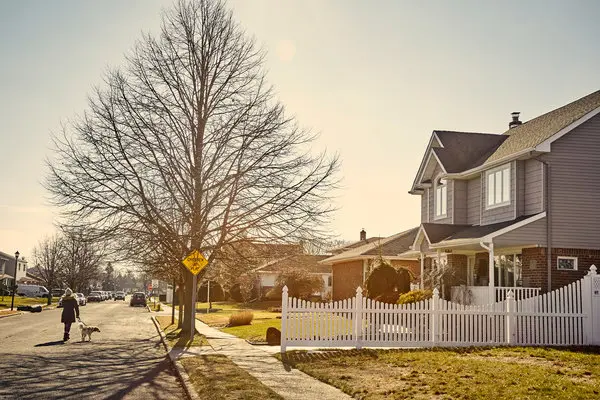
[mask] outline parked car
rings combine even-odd
[[[147,305],[146,301],[146,297],[144,293],[142,292],[135,292],[131,297],[130,302],[130,306],[140,305],[145,306]]]
[[[51,292],[52,293],[52,297],[61,297],[64,293],[64,289],[57,288],[53,288]]]
[[[43,286],[35,285],[18,285],[17,289],[16,294],[20,296],[31,297],[46,297],[49,295],[49,291]]]
[[[76,293],[75,295],[78,301],[78,303],[80,306],[84,306],[87,304],[87,300],[83,293]]]
[[[92,302],[98,302],[102,301],[102,296],[101,292],[97,291],[92,291],[88,296],[87,301]]]
[[[124,301],[126,296],[124,292],[120,291],[116,292],[115,293],[114,298],[115,302],[117,300],[122,300]]]

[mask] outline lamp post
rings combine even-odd
[[[11,304],[11,311],[13,311],[14,307],[14,298],[16,290],[16,278],[17,274],[18,260],[20,254],[17,250],[15,253],[15,262],[14,273],[13,286]]]

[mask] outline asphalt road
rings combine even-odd
[[[147,309],[139,307],[129,307],[128,298],[126,302],[109,300],[101,303],[92,303],[80,308],[82,321],[90,325],[97,325],[102,331],[93,333],[91,342],[80,342],[81,336],[76,323],[71,327],[71,340],[63,344],[62,339],[63,325],[59,322],[62,309],[46,310],[40,313],[30,313],[0,319],[0,399],[185,399],[185,393],[172,368]]]

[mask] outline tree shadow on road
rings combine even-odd
[[[64,345],[65,343],[64,341],[60,340],[58,341],[54,341],[42,343],[34,345],[34,347],[42,347],[60,345]]]
[[[2,362],[12,367],[4,370],[0,377],[0,398],[38,399],[43,398],[77,399],[86,398],[120,399],[125,398],[166,399],[181,398],[183,394],[168,359],[162,350],[153,341],[143,340],[122,340],[79,346],[49,347],[47,351],[28,354],[11,353],[3,349],[1,356]],[[35,347],[43,345],[52,346],[43,342]]]

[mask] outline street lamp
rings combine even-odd
[[[14,275],[13,286],[11,304],[11,311],[13,311],[14,305],[14,299],[16,288],[16,279],[17,273],[18,259],[20,254],[19,251],[16,251],[15,254],[15,262]]]

